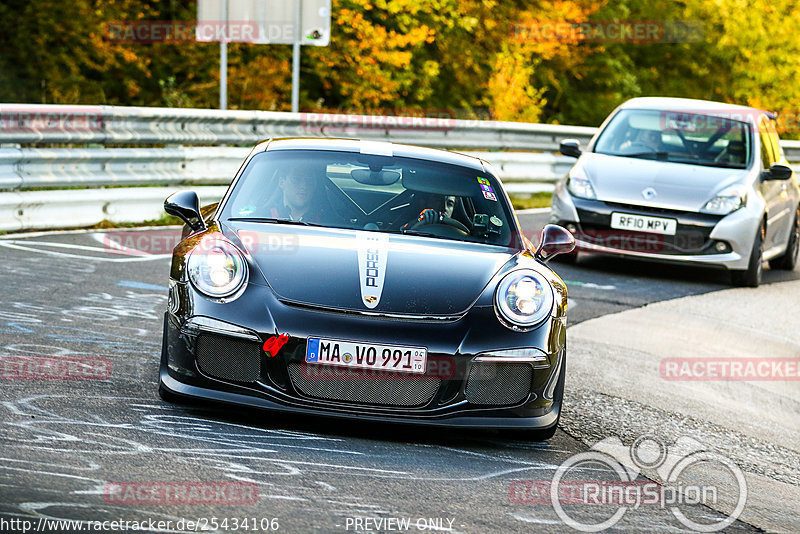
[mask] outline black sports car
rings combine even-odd
[[[188,223],[172,257],[168,310],[165,317],[159,392],[164,399],[175,402],[198,398],[298,413],[311,413],[378,421],[398,421],[449,426],[529,430],[533,439],[549,439],[558,424],[564,383],[567,291],[563,282],[543,261],[575,247],[573,237],[559,226],[547,225],[536,252],[522,233],[503,186],[484,160],[449,152],[388,143],[327,139],[281,139],[259,143],[247,158],[220,204],[200,210],[194,192],[177,193],[165,201],[165,210]]]

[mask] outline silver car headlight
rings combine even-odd
[[[226,240],[216,238],[212,239],[205,239],[190,252],[187,261],[187,270],[189,280],[196,289],[207,296],[215,298],[223,298],[234,294],[243,286],[247,273],[247,266],[244,256],[241,251],[231,243]]]
[[[587,199],[597,199],[596,194],[592,185],[588,178],[581,176],[570,176],[567,181],[567,186],[570,193],[574,196]]]
[[[548,281],[537,272],[529,269],[520,269],[507,274],[498,285],[495,294],[495,307],[498,317],[504,325],[514,330],[526,330],[545,319],[551,313],[554,301],[552,289]]]
[[[747,200],[747,188],[741,184],[734,184],[722,190],[706,203],[700,212],[719,215],[727,215],[737,210],[745,205]]]

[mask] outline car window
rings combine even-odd
[[[779,137],[772,120],[767,120],[766,122],[767,128],[773,149],[773,153],[774,161],[778,162],[782,160],[783,153],[782,150]]]
[[[759,123],[759,133],[761,144],[761,156],[763,169],[769,169],[771,165],[777,161],[775,150],[769,130],[769,121],[763,117]]]
[[[746,122],[710,115],[663,110],[646,110],[624,109],[616,114],[601,132],[593,150],[598,153],[635,158],[655,159],[678,163],[737,168],[746,168],[750,165],[752,145],[751,126]]]
[[[491,174],[461,166],[411,158],[365,155],[351,152],[314,150],[276,150],[257,154],[250,160],[226,201],[221,213],[222,219],[270,219],[274,222],[290,222],[389,233],[423,234],[430,237],[509,246],[515,225],[511,210],[496,178]]]

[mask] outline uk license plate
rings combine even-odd
[[[332,365],[363,369],[404,372],[409,373],[426,373],[427,348],[423,347],[415,347],[396,345],[384,345],[318,338],[308,338],[305,361],[310,364]]]
[[[616,212],[612,212],[610,228],[668,235],[675,235],[677,230],[677,220],[673,219],[643,216]]]

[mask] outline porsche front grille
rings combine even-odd
[[[198,367],[204,373],[212,377],[230,381],[247,383],[256,381],[260,378],[261,370],[261,352],[259,343],[219,335],[202,333],[198,337],[196,343],[196,354]]]
[[[487,363],[473,363],[470,368],[465,393],[467,400],[472,403],[483,405],[510,405],[517,404],[524,400],[530,392],[533,369],[529,364],[515,363]]]
[[[308,397],[366,405],[413,407],[423,406],[429,403],[439,389],[441,378],[433,376],[402,374],[386,374],[376,375],[363,370],[316,365],[309,365],[299,362],[289,362],[288,367],[290,378],[296,390]]]

